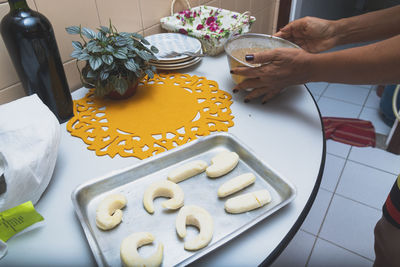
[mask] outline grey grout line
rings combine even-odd
[[[328,152],[326,153],[332,156],[333,156],[346,160],[346,157],[341,156],[336,154],[330,153],[332,152]]]
[[[357,203],[362,205],[373,209],[381,212],[382,210],[382,208],[377,208],[368,204],[364,203],[360,201],[347,196],[343,195],[339,193],[335,193],[335,195],[339,196],[346,199]],[[382,203],[382,207],[383,205],[385,203]]]
[[[363,106],[362,104],[362,108],[357,118],[361,118],[360,117],[362,113],[366,107],[367,106],[365,106],[369,97],[371,93],[371,90],[372,86],[369,90],[368,94],[365,100],[364,101]]]
[[[313,236],[313,237],[317,238],[317,234],[316,236],[315,234],[308,231],[304,229],[300,229],[300,231],[302,231],[308,234]]]
[[[313,93],[312,95],[317,103],[318,103],[319,98],[320,100],[321,95],[319,95],[315,94],[315,96]]]
[[[349,161],[365,166],[369,167],[373,169],[377,170],[390,174],[395,175],[397,178],[398,173],[394,173],[383,169],[380,169],[380,168],[369,165],[362,162],[357,161],[352,159],[348,159]],[[390,153],[389,151],[388,153]]]
[[[317,237],[317,239],[320,239],[325,241],[329,243],[345,250],[351,253],[361,257],[372,262],[374,261],[374,260],[367,257],[358,253],[348,249],[342,246],[331,241],[321,237]]]
[[[312,256],[316,243],[318,239],[318,236],[313,235],[316,237],[314,240],[312,247],[308,256],[307,259],[305,266],[306,267],[307,267]]]
[[[333,100],[340,101],[338,102],[343,102],[347,104],[351,104],[357,106],[363,107],[362,105],[358,104],[348,101],[341,99],[336,98],[328,96],[321,95],[323,96],[321,97],[327,98]]]
[[[339,178],[334,189],[332,193],[332,195],[327,208],[323,217],[323,219],[317,233],[317,238],[318,238],[322,229],[323,225],[325,221],[334,197],[335,196],[338,185],[340,182],[342,175],[347,164],[347,161],[351,151],[351,147],[350,150],[346,157],[345,162],[341,171],[339,175]],[[315,240],[311,250],[311,252],[306,262],[306,266],[308,266],[308,264],[314,249],[315,248],[316,240]],[[326,165],[326,162],[325,163]]]
[[[318,239],[320,239],[329,243],[335,246],[345,250],[351,253],[361,257],[370,261],[373,262],[373,259],[371,259],[360,254],[356,252],[342,246],[322,237],[316,235],[305,230],[300,230],[314,237],[315,238],[313,246],[316,243]],[[312,253],[310,251],[310,257]],[[308,265],[308,260],[307,263]]]
[[[368,99],[371,95],[373,91],[374,90],[370,89],[368,94],[364,102],[363,107],[363,108],[366,107],[366,102],[367,104]]]
[[[321,93],[321,98],[323,96],[330,84],[329,82],[324,89],[323,89]]]

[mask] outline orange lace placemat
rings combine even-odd
[[[72,135],[80,138],[88,145],[87,149],[95,151],[97,156],[108,155],[112,157],[118,154],[123,157],[135,157],[143,159],[186,143],[200,136],[208,135],[212,132],[225,131],[234,125],[230,107],[232,103],[230,94],[219,89],[217,82],[201,77],[178,73],[158,74],[152,79],[146,80],[139,84],[136,94],[129,99],[121,100],[113,100],[96,98],[92,88],[84,98],[74,101],[74,116],[67,124],[67,129]]]

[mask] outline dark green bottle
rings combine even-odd
[[[41,99],[57,117],[60,123],[62,123],[70,119],[73,114],[73,107],[71,95],[65,74],[52,26],[47,18],[41,14],[29,8],[25,0],[8,0],[10,7],[10,12],[1,20],[1,32],[3,39],[27,96],[36,93]]]

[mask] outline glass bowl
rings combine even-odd
[[[260,64],[253,64],[246,62],[244,58],[246,54],[250,54],[262,51],[266,49],[271,49],[283,47],[284,48],[299,48],[298,46],[288,41],[278,37],[271,36],[271,35],[251,33],[246,34],[238,35],[231,38],[225,43],[224,47],[227,57],[230,69],[241,66],[254,67],[260,66]],[[247,78],[239,75],[231,74],[232,79],[235,84],[241,83]]]

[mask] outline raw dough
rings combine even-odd
[[[187,205],[180,209],[176,219],[176,229],[177,233],[180,238],[184,238],[187,234],[186,229],[186,225],[191,225],[196,226],[199,230],[199,234],[194,238],[185,242],[183,247],[187,250],[198,250],[208,245],[212,239],[213,233],[213,220],[211,216],[205,209],[195,205]]]
[[[102,200],[96,210],[96,223],[97,227],[103,230],[109,230],[115,227],[122,221],[122,217],[123,213],[121,210],[126,205],[127,201],[124,195],[120,194],[114,194],[106,197]]]
[[[220,186],[218,190],[218,196],[221,197],[225,197],[239,191],[255,182],[256,177],[251,173],[245,173],[229,180]]]
[[[160,266],[162,262],[163,258],[163,244],[159,243],[156,252],[149,257],[144,258],[138,253],[137,249],[142,246],[153,242],[155,238],[151,233],[147,232],[137,232],[139,233],[134,233],[130,235],[123,240],[121,244],[120,250],[120,254],[121,260],[124,266],[131,267],[141,267]]]
[[[201,160],[196,160],[187,163],[175,169],[168,174],[168,180],[172,181],[173,182],[178,183],[204,171],[207,167],[208,166],[206,162]]]
[[[239,159],[238,153],[227,151],[218,154],[211,159],[212,165],[207,168],[206,171],[207,176],[211,178],[215,178],[224,175],[234,169],[238,163]]]
[[[184,193],[180,186],[170,181],[166,180],[162,180],[154,183],[149,186],[146,190],[143,197],[143,204],[146,211],[152,214],[154,211],[153,199],[157,197],[171,197],[171,199],[164,201],[161,205],[165,208],[174,210],[179,208],[183,206],[184,202]]]
[[[229,199],[225,202],[225,210],[230,213],[241,213],[262,207],[271,201],[271,197],[269,191],[265,189],[266,190],[261,190],[245,194],[240,195]]]

